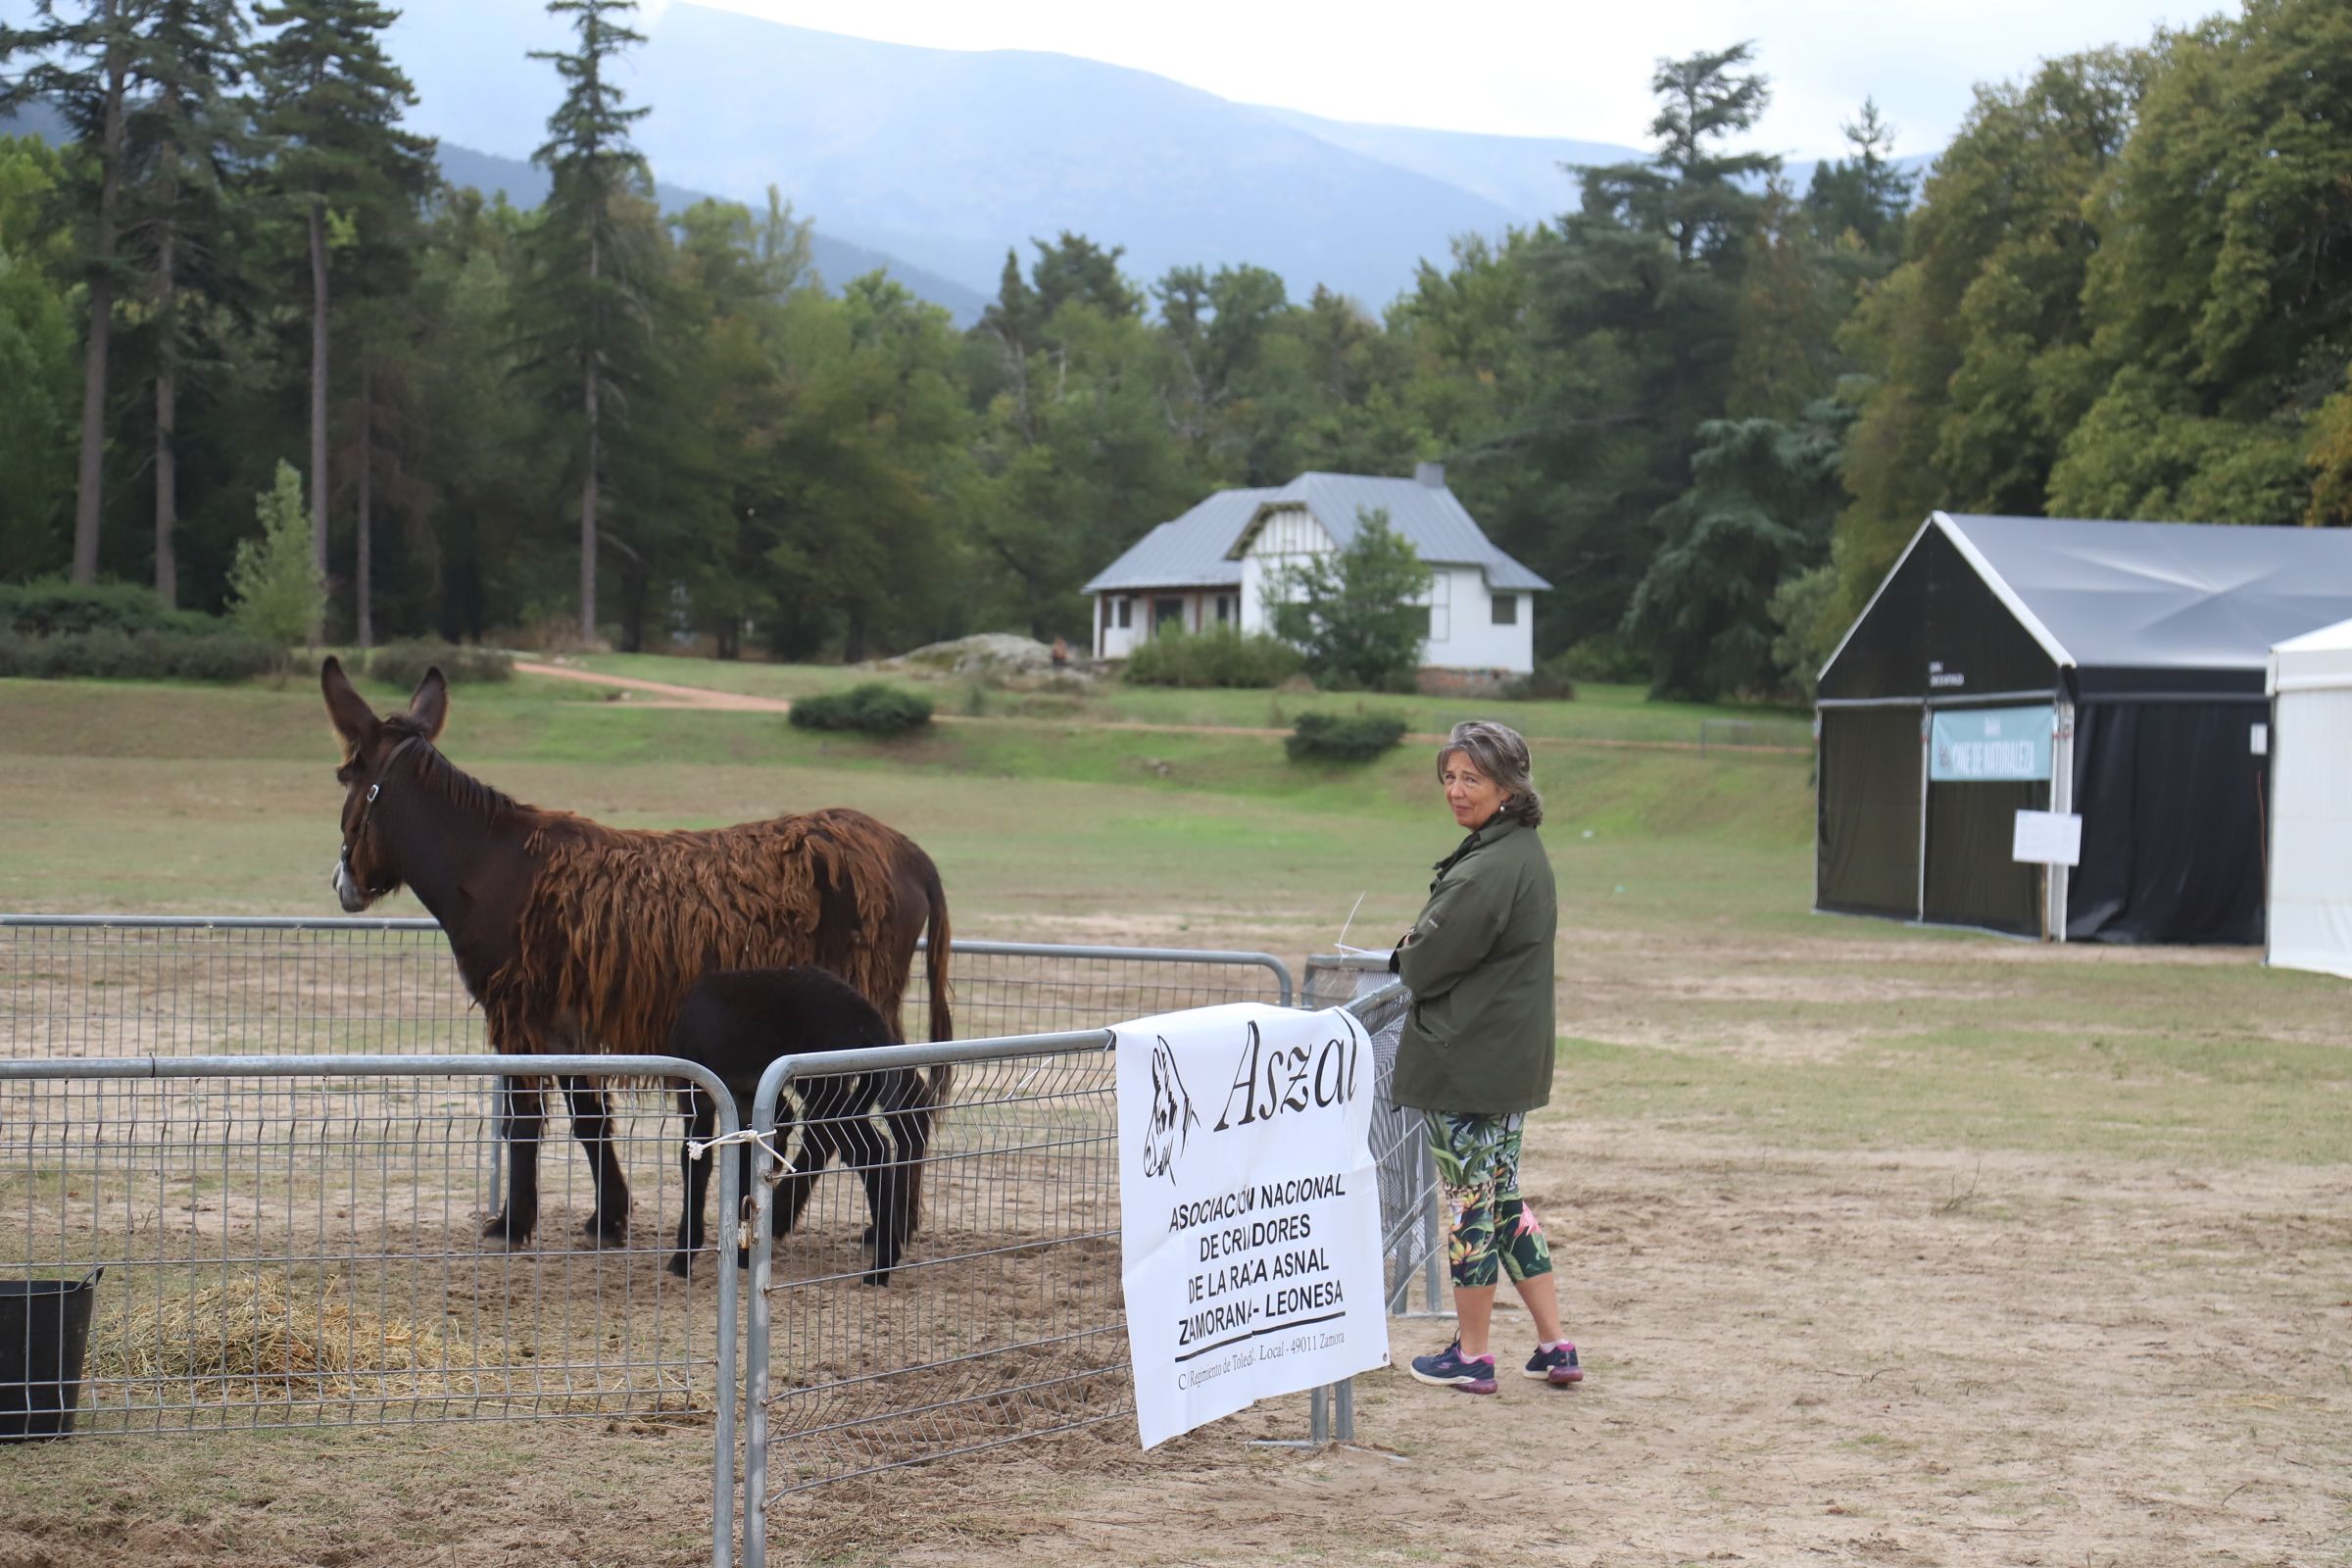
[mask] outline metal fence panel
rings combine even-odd
[[[0,1055],[25,1056],[459,1053],[487,1050],[481,1017],[466,993],[438,926],[430,919],[0,914]],[[1291,1003],[1293,977],[1280,959],[1266,954],[970,941],[955,941],[949,965],[956,1032],[966,1037],[1044,1032],[1226,1002]],[[926,962],[918,956],[902,1019],[908,1040],[929,1039]]]
[[[445,1054],[487,1051],[482,1021],[468,999],[438,926],[430,920],[327,920],[0,915],[0,1054],[18,1057],[244,1054]]]
[[[753,1278],[748,1319],[744,1558],[748,1568],[763,1564],[768,1505],[811,1486],[1070,1430],[1134,1412],[1122,1291],[1113,1035],[1101,1029],[784,1058],[771,1066],[755,1099],[753,1121],[767,1149],[752,1194]],[[882,1288],[864,1282],[876,1262],[865,1226],[874,1184],[836,1177],[808,1185],[813,1128],[844,1128],[885,1071],[927,1070],[952,1063],[955,1091],[924,1163],[924,1221]],[[1424,1139],[1376,1131],[1386,1216],[1395,1163],[1396,1204],[1423,1206],[1430,1187],[1410,1171]],[[1391,985],[1348,1004],[1375,1035],[1393,1035],[1405,1005],[1402,987]],[[1351,1388],[1314,1391],[1311,1441],[1328,1437],[1327,1399],[1336,1395],[1339,1438],[1352,1437]],[[800,1102],[839,1111],[822,1122],[777,1128],[777,1107]],[[1388,1068],[1381,1069],[1375,1126],[1405,1125],[1387,1102]],[[1419,1218],[1403,1244],[1405,1280],[1422,1259]]]
[[[818,1060],[847,1070],[795,1074],[793,1057],[771,1069],[754,1103],[755,1127],[772,1126],[778,1092],[789,1079],[795,1102],[821,1104],[842,1086],[872,1078],[874,1065],[954,1058],[954,1095],[923,1163],[922,1222],[883,1289],[866,1284],[868,1191],[841,1175],[815,1184],[797,1222],[788,1209],[793,1180],[755,1182],[747,1391],[745,1562],[760,1564],[767,1500],[808,1486],[1073,1429],[1133,1411],[1120,1292],[1113,1062],[1108,1032],[1101,1030],[844,1054]],[[799,1160],[811,1142],[811,1124],[771,1147]]]
[[[1289,968],[1278,958],[1264,953],[971,941],[953,942],[949,982],[957,1036],[985,1038],[1100,1027],[1105,1020],[1140,1017],[1224,1003],[1253,1001],[1291,1006],[1295,988]],[[924,959],[918,956],[905,1013],[906,1039],[928,1040],[928,993]]]
[[[680,1087],[711,1099],[723,1132],[736,1124],[735,1101],[707,1070],[663,1057],[355,1056],[0,1059],[0,1273],[15,1279],[97,1278],[74,1432],[92,1435],[600,1416],[713,1421],[713,1555],[731,1560],[736,1376],[735,1160],[721,1157],[713,1190],[716,1247],[684,1281],[664,1270],[682,1203],[675,1107]],[[644,1088],[613,1089],[610,1137],[635,1200],[626,1243],[600,1247],[580,1233],[595,1185],[561,1114],[551,1110],[542,1151],[542,1199],[537,1239],[515,1250],[481,1237],[489,1211],[483,1081],[564,1073],[624,1074]],[[0,1435],[60,1404],[32,1361],[28,1318],[18,1382],[0,1384]]]

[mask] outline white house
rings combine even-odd
[[[1095,655],[1104,659],[1124,659],[1141,641],[1170,627],[1195,632],[1229,623],[1246,633],[1269,630],[1268,582],[1287,565],[1343,549],[1353,540],[1359,517],[1378,512],[1411,544],[1434,577],[1424,596],[1430,622],[1420,665],[1434,671],[1523,674],[1533,670],[1534,596],[1550,584],[1493,545],[1445,482],[1443,466],[1423,463],[1410,479],[1309,472],[1279,488],[1222,491],[1152,531],[1088,583],[1083,590],[1095,598]]]

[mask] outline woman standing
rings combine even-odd
[[[1537,1215],[1520,1195],[1518,1173],[1524,1116],[1548,1102],[1554,1062],[1553,949],[1557,909],[1553,876],[1537,832],[1544,816],[1526,743],[1514,730],[1494,722],[1457,723],[1437,756],[1437,772],[1453,818],[1469,835],[1437,868],[1430,898],[1390,963],[1413,993],[1411,1010],[1401,1032],[1393,1088],[1395,1102],[1426,1110],[1439,1179],[1454,1214],[1448,1249],[1458,1333],[1446,1350],[1412,1359],[1411,1374],[1420,1381],[1477,1395],[1496,1393],[1495,1360],[1488,1340],[1498,1275],[1506,1272],[1534,1320],[1539,1342],[1523,1375],[1559,1387],[1583,1377],[1575,1347],[1562,1336],[1548,1248]]]

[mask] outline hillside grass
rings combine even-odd
[[[572,657],[567,662],[589,670],[731,693],[784,699],[828,692],[875,678],[928,694],[946,713],[963,712],[976,686],[980,713],[1071,721],[1287,729],[1304,712],[1377,711],[1396,714],[1416,733],[1441,734],[1463,717],[1496,717],[1531,737],[1696,745],[1702,720],[1744,722],[1754,744],[1802,747],[1809,743],[1809,715],[1784,708],[1651,702],[1638,685],[1582,685],[1574,702],[1509,702],[1496,699],[1351,693],[1314,693],[1130,687],[1110,678],[1093,684],[1082,694],[997,688],[970,676],[926,676],[851,667],[779,664],[649,655],[598,654]]]
[[[1430,859],[1451,846],[1423,749],[1410,746],[1364,767],[1292,764],[1268,736],[1132,732],[1074,722],[1029,721],[945,726],[893,741],[797,731],[778,714],[645,708],[579,700],[577,686],[521,676],[509,685],[457,691],[443,747],[460,764],[519,797],[632,826],[706,826],[826,804],[858,804],[914,832],[962,882],[1000,890],[1005,904],[1116,906],[1161,896],[1199,904],[1275,876],[1285,903],[1338,901],[1341,916],[1402,841]],[[335,745],[315,693],[302,686],[197,689],[158,683],[0,682],[0,819],[23,850],[0,860],[0,907],[306,909],[317,863],[336,839]],[[1793,759],[1538,747],[1559,841],[1604,859],[1628,839],[1706,833],[1711,854],[1781,858],[1809,832],[1804,765]],[[1686,878],[1657,864],[1604,871],[1642,905],[1669,899]],[[1417,906],[1411,879],[1368,909],[1393,921]],[[160,862],[176,868],[167,883],[141,867]],[[382,709],[397,695],[368,688]]]

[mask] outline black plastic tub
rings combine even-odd
[[[71,1434],[74,1428],[99,1268],[80,1280],[0,1280],[0,1443],[48,1439]]]

